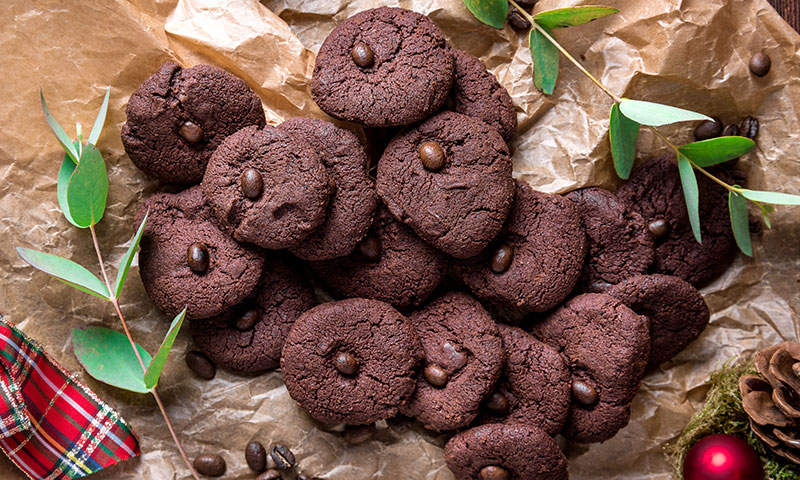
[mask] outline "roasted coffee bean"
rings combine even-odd
[[[362,68],[370,68],[374,63],[374,54],[371,48],[365,42],[356,42],[351,51],[351,56],[356,65]]]
[[[358,252],[368,260],[373,261],[379,260],[381,253],[381,244],[379,238],[373,235],[367,235],[358,245]]]
[[[450,341],[445,341],[442,345],[442,350],[452,364],[452,368],[459,369],[463,367],[467,362],[467,358],[466,354],[459,350]]]
[[[293,467],[296,463],[294,455],[290,449],[285,446],[280,444],[276,444],[270,454],[275,463],[276,467],[281,470],[287,470]]]
[[[770,57],[762,52],[758,52],[751,57],[749,64],[749,68],[752,73],[758,77],[763,77],[769,73],[771,66],[771,61]]]
[[[485,404],[486,408],[496,415],[505,416],[509,412],[510,408],[510,404],[507,398],[503,393],[499,392],[493,392],[487,400]]]
[[[595,404],[599,398],[595,388],[580,380],[575,380],[572,384],[572,395],[579,403],[585,406],[591,406]]]
[[[696,140],[700,141],[718,137],[722,132],[724,125],[720,119],[715,116],[712,121],[707,120],[700,123],[694,130],[694,136]]]
[[[262,474],[258,476],[256,480],[281,480],[282,478],[281,473],[277,470],[273,469],[269,469]]]
[[[738,136],[739,134],[739,129],[737,125],[733,124],[730,124],[725,126],[722,132],[721,136]]]
[[[246,463],[250,469],[258,473],[266,471],[267,463],[266,450],[260,442],[256,441],[251,441],[246,445],[245,454]]]
[[[358,369],[358,362],[356,358],[351,354],[346,352],[340,352],[336,357],[334,361],[336,369],[342,374],[347,376],[351,376],[355,374]]]
[[[655,239],[659,239],[665,236],[669,231],[670,224],[664,219],[657,219],[650,223],[648,227],[651,234]]]
[[[511,478],[509,472],[505,469],[501,467],[497,466],[487,466],[482,468],[480,472],[480,476],[481,480],[508,480]]]
[[[205,380],[212,380],[215,376],[216,370],[214,364],[202,353],[198,351],[188,351],[185,357],[186,364],[196,375]]]
[[[251,168],[247,168],[242,173],[240,179],[240,184],[243,194],[250,199],[255,199],[261,196],[263,192],[263,178],[261,174],[257,169]]]
[[[423,374],[426,381],[431,385],[438,388],[444,387],[448,382],[449,378],[447,372],[443,368],[438,365],[434,364],[430,364],[425,367]]]
[[[374,424],[366,425],[346,426],[343,434],[344,440],[353,445],[358,445],[363,443],[370,439],[375,433],[376,429]]]
[[[191,143],[197,143],[203,139],[203,131],[201,127],[190,121],[185,121],[182,125],[179,130],[179,134],[186,140]]]
[[[432,171],[440,170],[445,165],[445,155],[441,147],[436,142],[428,141],[421,144],[418,151],[419,156],[425,168]]]
[[[193,272],[201,274],[206,272],[209,267],[209,253],[205,244],[199,242],[195,242],[189,246],[187,253],[187,264]]]
[[[241,331],[249,331],[257,324],[260,319],[260,315],[258,311],[254,309],[251,309],[244,312],[239,318],[236,322],[236,328]]]
[[[513,249],[510,245],[503,244],[496,250],[491,259],[490,267],[494,272],[499,273],[505,272],[510,267],[513,256]]]
[[[216,477],[224,474],[226,470],[226,464],[224,459],[220,455],[214,454],[205,454],[195,457],[193,465],[197,472],[203,475]]]
[[[758,119],[752,116],[749,116],[742,121],[739,126],[740,135],[750,139],[755,140],[759,130],[759,123]]]
[[[529,21],[514,7],[509,7],[509,11],[507,19],[509,23],[514,29],[519,30],[526,31],[530,29],[531,25]]]

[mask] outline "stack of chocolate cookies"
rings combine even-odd
[[[418,420],[428,429],[455,433],[445,447],[446,462],[458,479],[567,479],[567,461],[553,438],[557,433],[576,442],[605,442],[629,422],[631,401],[646,371],[671,359],[699,335],[709,320],[709,311],[697,288],[719,276],[736,253],[725,210],[725,192],[709,182],[700,186],[703,245],[693,240],[675,162],[664,156],[645,162],[617,192],[587,187],[564,196],[544,193],[513,179],[508,142],[516,135],[516,113],[509,94],[477,57],[451,47],[431,19],[408,10],[384,7],[362,12],[337,25],[321,47],[311,82],[312,99],[330,116],[365,127],[368,138],[391,138],[387,145],[364,146],[356,133],[324,120],[296,118],[268,127],[259,99],[240,78],[205,64],[185,69],[169,62],[143,83],[129,101],[123,139],[128,155],[144,172],[164,182],[195,185],[177,194],[158,194],[148,199],[136,215],[148,218],[138,263],[145,288],[158,309],[173,315],[186,307],[195,344],[215,365],[239,372],[257,372],[280,367],[289,393],[314,419],[326,424],[366,425],[401,414]],[[317,306],[308,271],[338,299]],[[369,151],[378,151],[375,179],[371,177]]]

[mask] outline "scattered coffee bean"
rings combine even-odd
[[[749,64],[749,68],[752,73],[758,77],[763,77],[769,73],[771,66],[771,58],[767,55],[762,52],[758,52],[751,57]]]
[[[183,123],[179,130],[179,134],[186,140],[191,143],[197,143],[203,139],[203,131],[201,127],[192,122],[188,121]]]
[[[481,480],[508,480],[511,478],[509,472],[505,469],[501,467],[497,466],[487,466],[482,468],[480,472],[480,476]]]
[[[737,125],[733,124],[728,124],[730,125],[726,125],[722,132],[721,136],[738,136],[739,134],[739,129]]]
[[[251,441],[246,445],[245,454],[246,462],[249,468],[257,473],[264,472],[267,466],[266,450],[260,442],[256,441]]]
[[[353,61],[361,68],[370,68],[374,63],[374,54],[371,48],[365,42],[356,42],[352,49],[351,54]]]
[[[257,324],[260,319],[260,315],[258,311],[254,309],[251,309],[244,312],[239,318],[236,322],[236,328],[241,331],[249,331]]]
[[[346,352],[340,352],[336,357],[334,362],[337,370],[344,375],[351,376],[355,374],[358,369],[358,362],[355,357],[351,354]]]
[[[715,116],[711,121],[707,120],[700,123],[694,130],[694,136],[696,140],[700,141],[718,137],[722,132],[724,125],[720,119]]]
[[[657,219],[650,223],[648,227],[651,234],[655,239],[659,239],[665,236],[669,231],[670,224],[664,219]]]
[[[757,235],[761,235],[763,232],[763,227],[761,221],[757,218],[751,218],[749,221],[749,230],[751,234]]]
[[[374,423],[369,425],[346,426],[343,435],[344,439],[350,444],[355,445],[359,445],[370,439],[375,433],[376,429]]]
[[[260,172],[254,168],[247,168],[242,173],[240,179],[240,184],[243,194],[249,199],[256,199],[261,196],[263,189],[263,178]]]
[[[572,395],[579,403],[585,406],[591,406],[595,404],[599,398],[595,388],[580,380],[575,380],[572,384]]]
[[[500,416],[504,416],[509,413],[510,408],[510,404],[507,398],[503,393],[499,392],[494,392],[487,400],[485,404],[486,408],[488,409],[493,413]]]
[[[277,443],[272,450],[270,455],[274,461],[277,468],[281,470],[287,470],[293,467],[296,463],[294,455],[290,449],[285,446]]]
[[[269,469],[262,474],[258,476],[256,480],[281,480],[282,478],[281,473],[277,470],[273,469]]]
[[[435,387],[440,388],[444,387],[448,382],[449,378],[447,372],[443,368],[438,365],[434,364],[430,364],[425,367],[423,374],[426,381],[430,384]]]
[[[526,31],[530,29],[531,25],[529,21],[514,7],[510,6],[508,16],[507,18],[510,25],[516,30]]]
[[[198,351],[189,351],[186,355],[185,360],[188,367],[199,377],[206,380],[212,380],[215,376],[216,370],[214,364],[202,353]]]
[[[187,264],[193,272],[200,274],[205,273],[209,267],[209,253],[205,244],[199,242],[195,242],[189,246],[187,253]]]
[[[369,235],[358,244],[358,250],[360,254],[368,260],[373,261],[379,260],[381,253],[381,244],[379,238],[373,235]]]
[[[445,155],[441,147],[435,142],[429,141],[421,144],[418,151],[419,156],[425,168],[432,171],[440,170],[445,165]]]
[[[742,121],[739,126],[740,135],[750,139],[755,140],[759,130],[759,123],[758,119],[752,116],[749,116]]]
[[[461,351],[457,349],[458,348],[449,341],[445,341],[442,345],[442,351],[447,357],[453,369],[459,369],[463,367],[467,362],[467,358],[466,354]]]
[[[205,454],[195,457],[193,465],[197,472],[203,475],[216,477],[224,474],[226,470],[226,464],[224,459],[220,455],[214,454]]]
[[[501,273],[506,271],[510,267],[513,256],[513,249],[510,245],[503,244],[496,250],[491,259],[490,268],[496,273]]]

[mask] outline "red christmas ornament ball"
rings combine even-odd
[[[685,459],[683,469],[684,480],[763,480],[765,475],[761,461],[753,448],[744,440],[738,437],[724,434],[715,434],[703,438],[691,447]]]

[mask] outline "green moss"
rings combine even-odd
[[[737,380],[743,375],[756,372],[752,361],[744,361],[732,359],[711,375],[710,388],[704,405],[689,422],[676,441],[665,449],[671,457],[675,468],[674,478],[681,479],[683,462],[687,452],[701,438],[713,434],[726,434],[735,435],[745,439],[760,455],[768,478],[772,480],[800,480],[800,467],[766,451],[761,443],[750,429],[748,417],[743,409]]]

